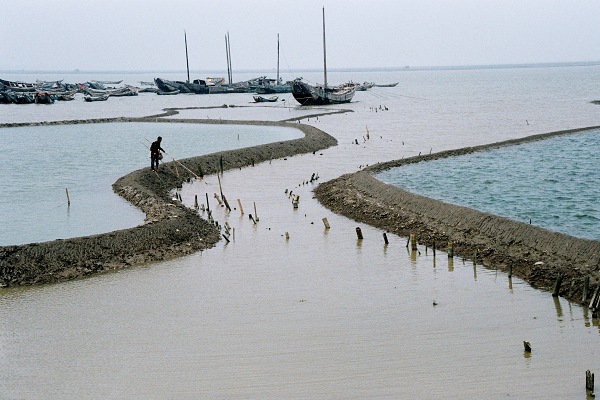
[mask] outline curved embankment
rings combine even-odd
[[[473,260],[487,267],[508,271],[511,265],[513,274],[525,280],[533,286],[545,290],[553,290],[559,274],[562,278],[559,294],[581,304],[585,277],[590,277],[589,290],[586,299],[590,299],[592,289],[600,285],[600,242],[577,238],[459,206],[449,204],[410,193],[397,187],[385,184],[372,176],[377,172],[407,164],[454,156],[536,140],[598,128],[594,127],[538,135],[516,140],[448,151],[378,164],[352,174],[347,174],[319,185],[315,190],[316,198],[328,208],[347,217],[405,237],[414,233],[419,244],[447,251],[448,243],[452,241],[454,254]]]
[[[278,122],[191,120],[144,118],[112,118],[80,121],[68,121],[21,124],[5,124],[1,126],[45,125],[118,122],[197,123],[216,124],[266,125],[298,128],[306,135],[302,138],[179,160],[192,173],[178,167],[179,176],[169,171],[175,171],[173,161],[165,164],[157,175],[148,168],[135,171],[117,180],[113,185],[114,191],[141,209],[146,215],[145,223],[140,226],[99,235],[37,243],[0,247],[0,286],[27,285],[57,282],[81,277],[94,273],[177,257],[211,247],[219,240],[220,236],[216,227],[200,217],[198,213],[171,199],[171,191],[197,175],[214,174],[221,170],[244,167],[265,161],[315,151],[336,145],[336,139],[316,128],[307,125]]]

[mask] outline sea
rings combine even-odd
[[[269,121],[297,118],[336,137],[338,145],[318,152],[279,159],[215,176],[185,184],[179,191],[185,205],[221,190],[238,205],[230,212],[210,200],[214,218],[233,229],[232,241],[192,255],[54,285],[0,289],[0,397],[11,399],[204,398],[318,399],[323,398],[529,398],[586,398],[585,373],[600,371],[600,325],[588,308],[551,295],[497,270],[420,246],[416,252],[406,248],[406,238],[388,234],[391,243],[384,245],[382,231],[331,213],[313,198],[312,189],[319,183],[383,161],[568,129],[600,126],[599,63],[380,69],[339,69],[328,72],[328,83],[360,82],[397,83],[396,87],[376,87],[356,94],[352,103],[325,107],[301,107],[286,93],[275,103],[254,103],[251,94],[157,96],[151,93],[88,104],[81,99],[49,105],[0,105],[0,122],[9,123],[156,115],[166,108],[181,108],[176,118]],[[96,225],[94,214],[103,216],[103,231],[141,224],[144,215],[112,194],[110,184],[129,171],[148,167],[146,144],[161,134],[165,150],[175,158],[290,138],[288,130],[225,126],[221,134],[197,125],[188,133],[184,124],[82,124],[74,125],[1,128],[4,185],[2,205],[3,245],[85,234],[57,228],[60,224]],[[439,199],[449,202],[475,198],[465,205],[502,215],[501,202],[527,206],[525,210],[509,209],[507,217],[584,237],[598,214],[597,169],[598,130],[500,150],[438,165],[423,163],[419,172],[393,171],[408,188],[407,175],[417,182],[409,190],[437,187]],[[2,79],[26,81],[45,80],[119,80],[132,85],[158,77],[185,80],[183,72],[5,73]],[[282,78],[323,82],[320,71],[288,71]],[[247,71],[233,75],[236,81],[270,73]],[[560,216],[557,203],[581,208]],[[507,191],[491,187],[506,176],[510,177]],[[290,191],[299,196],[298,209],[291,204]],[[357,240],[355,229],[360,225],[365,239]],[[535,204],[531,197],[548,198],[555,199]],[[524,352],[523,341],[531,342],[532,352]],[[45,219],[45,214],[58,214],[57,220]],[[498,194],[515,191],[508,200]],[[65,205],[68,187],[72,205]],[[525,186],[525,193],[517,193],[516,186]],[[112,212],[120,201],[123,211]],[[198,70],[193,78],[207,77]]]

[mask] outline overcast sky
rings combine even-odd
[[[2,0],[0,32],[0,70],[185,70],[184,29],[187,33],[190,70],[226,70],[225,33],[230,33],[233,70],[275,69],[277,62],[277,34],[280,35],[280,70],[322,68],[322,7],[326,8],[327,68],[479,65],[590,61],[600,61],[600,0],[251,0],[214,1],[182,0]]]

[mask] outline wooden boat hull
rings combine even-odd
[[[278,96],[272,96],[268,98],[266,98],[262,96],[253,96],[255,102],[275,102],[278,100]]]
[[[328,88],[325,92],[321,86],[312,86],[298,79],[292,83],[292,94],[297,101],[302,105],[322,105],[347,103],[351,101],[355,93],[355,87],[346,87],[341,89],[335,88]]]
[[[84,96],[84,100],[88,102],[102,101],[106,101],[109,97],[109,95],[107,94],[102,94],[104,95],[92,96],[88,95]]]

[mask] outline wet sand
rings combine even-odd
[[[446,252],[451,242],[454,254],[491,268],[508,272],[512,265],[512,273],[537,288],[554,291],[554,286],[558,276],[563,276],[559,292],[560,296],[581,304],[585,276],[591,278],[587,298],[590,299],[592,290],[600,284],[600,242],[577,238],[538,227],[417,195],[377,180],[372,174],[407,164],[459,155],[589,130],[598,127],[590,127],[531,136],[519,139],[419,156],[377,164],[352,174],[347,174],[318,186],[315,191],[317,199],[325,206],[334,212],[404,237],[415,234],[417,243]]]
[[[164,164],[157,175],[147,168],[135,171],[119,179],[113,186],[114,191],[145,212],[147,221],[141,226],[99,235],[15,246],[0,247],[0,284],[6,286],[51,283],[82,277],[90,274],[173,258],[212,247],[220,238],[219,229],[173,198],[171,191],[188,181],[223,170],[247,167],[269,160],[315,151],[336,145],[336,139],[314,127],[298,123],[280,122],[171,119],[157,118],[176,114],[174,110],[144,118],[118,118],[3,125],[11,126],[116,122],[133,122],[229,124],[281,126],[298,128],[305,134],[304,138],[200,156]],[[378,164],[319,185],[315,191],[317,199],[328,208],[347,217],[405,237],[413,233],[420,244],[446,251],[448,242],[452,242],[455,256],[471,259],[490,268],[508,271],[512,265],[512,273],[539,289],[552,290],[558,275],[562,276],[561,296],[582,303],[583,278],[590,276],[590,291],[600,283],[600,242],[580,239],[492,215],[426,198],[383,183],[372,177],[375,172],[405,164],[470,153],[476,151],[582,131],[578,129],[532,136],[521,139],[415,157]]]

